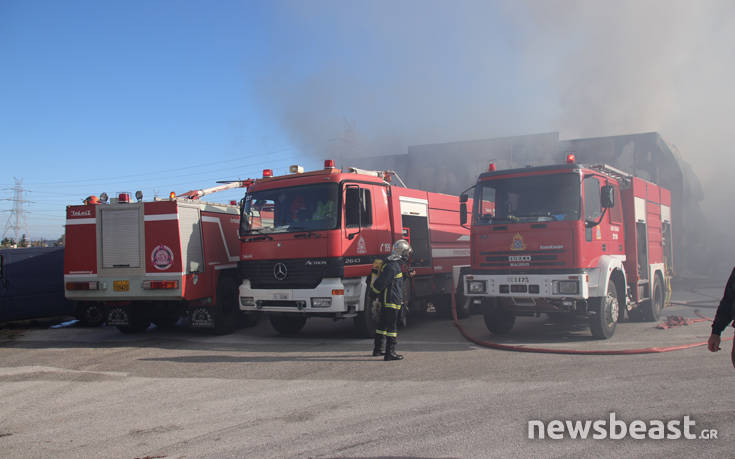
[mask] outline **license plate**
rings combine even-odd
[[[129,282],[128,280],[115,280],[117,281],[113,281],[113,290],[117,292],[125,292],[129,291],[130,287]]]
[[[529,278],[527,277],[520,276],[517,276],[513,277],[508,277],[508,282],[511,283],[529,283]]]

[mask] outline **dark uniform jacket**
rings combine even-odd
[[[400,309],[403,299],[403,276],[401,268],[401,262],[398,260],[388,260],[383,264],[382,269],[378,277],[373,283],[372,288],[374,293],[379,294],[384,306],[395,309]]]
[[[735,311],[732,310],[735,306],[735,268],[734,268],[729,278],[725,287],[725,291],[718,307],[712,326],[712,333],[718,335],[719,335],[735,317]]]

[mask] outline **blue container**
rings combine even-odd
[[[59,247],[43,248],[0,249],[0,322],[55,316],[75,315],[73,303],[66,300],[64,294],[64,247]]]

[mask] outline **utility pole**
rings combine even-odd
[[[5,225],[4,232],[2,238],[3,240],[11,230],[17,243],[20,242],[20,235],[26,235],[27,240],[30,240],[29,230],[23,205],[33,202],[23,198],[23,193],[30,191],[22,187],[22,180],[14,177],[15,185],[11,188],[5,188],[13,191],[13,198],[3,198],[2,200],[12,201],[13,205],[8,219]]]

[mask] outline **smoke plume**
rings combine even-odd
[[[421,1],[321,2],[283,3],[275,20],[277,29],[293,31],[286,36],[273,34],[269,44],[276,59],[260,72],[259,104],[268,108],[303,152],[321,157],[334,152],[340,157],[402,154],[412,145],[558,131],[563,139],[657,131],[688,162],[703,184],[704,199],[701,205],[708,219],[702,230],[720,234],[713,243],[733,257],[729,233],[735,225],[729,202],[732,191],[730,175],[735,166],[728,114],[735,101],[732,79],[735,62],[735,3],[714,1],[546,1],[449,2]],[[721,262],[732,265],[734,257]]]

